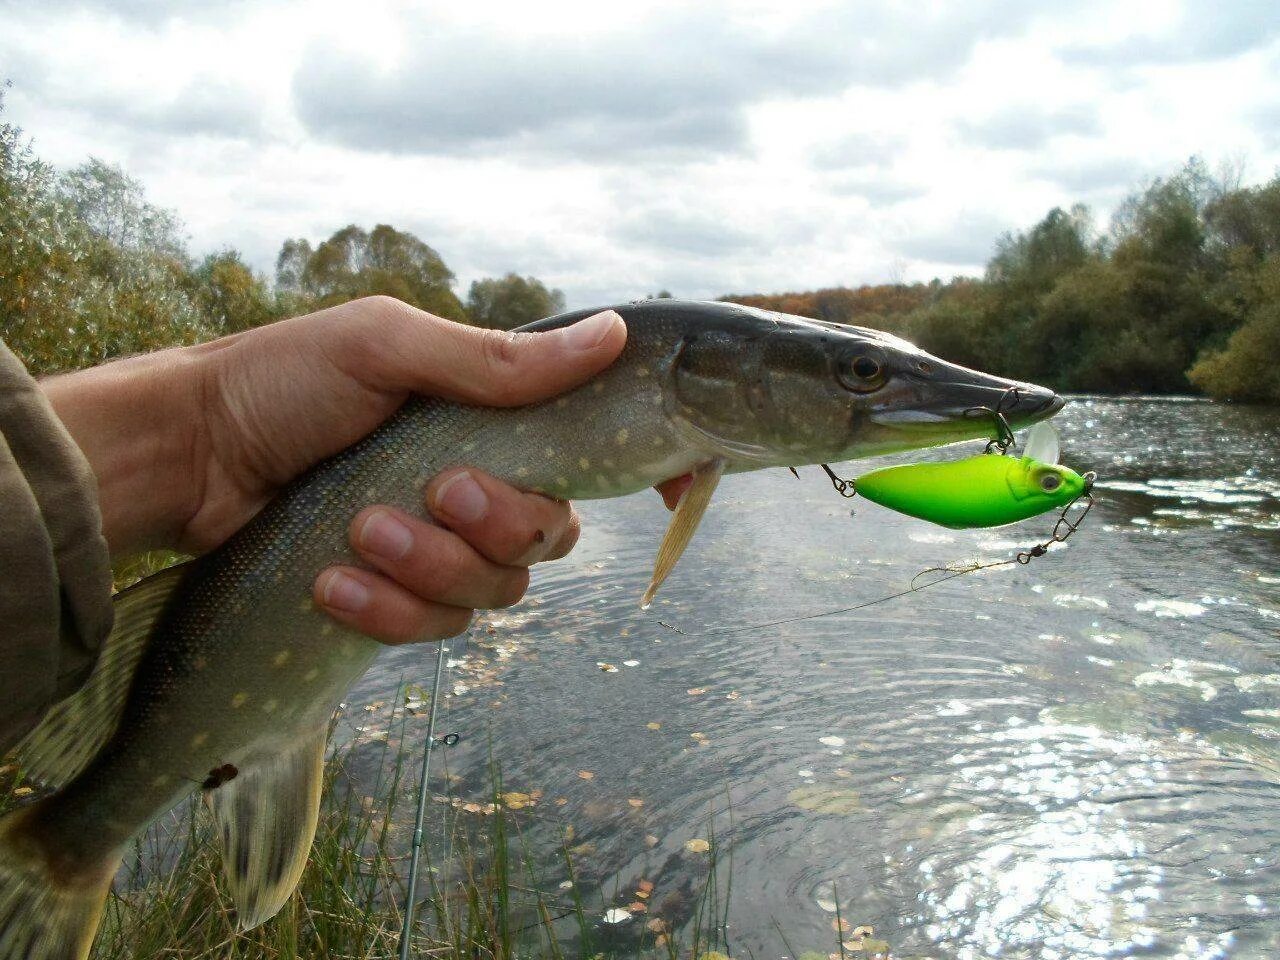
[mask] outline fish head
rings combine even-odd
[[[998,420],[991,411],[998,410],[1014,430],[1054,415],[1065,402],[1051,389],[983,373],[935,357],[902,338],[876,330],[759,311],[734,305],[735,317],[705,326],[684,340],[672,366],[671,413],[711,442],[717,454],[737,463],[730,469],[748,469],[767,464],[794,466],[853,459],[968,440],[998,438]]]
[[[845,431],[839,459],[849,459],[978,439],[1001,439],[997,410],[1011,429],[1017,430],[1055,415],[1066,402],[1051,389],[978,371],[938,358],[900,337],[870,328],[822,326],[831,339],[824,341],[828,402],[838,402],[844,412],[844,423],[830,426]]]
[[[945,361],[896,336],[862,328],[852,328],[847,342],[832,359],[834,377],[848,392],[859,442],[884,449],[907,449],[975,439],[999,439],[996,419],[992,411],[999,411],[1013,430],[1025,427],[1056,414],[1066,403],[1053,390],[1029,383],[1007,379]]]

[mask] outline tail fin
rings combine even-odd
[[[0,960],[83,960],[87,958],[96,933],[106,896],[119,861],[116,857],[88,876],[82,874],[70,880],[55,878],[40,847],[23,829],[25,823],[41,807],[39,803],[16,812],[0,822]]]

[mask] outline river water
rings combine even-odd
[[[1051,516],[994,531],[953,532],[838,496],[817,468],[727,477],[692,547],[647,613],[636,607],[667,517],[656,495],[579,504],[586,533],[572,558],[537,571],[530,603],[485,619],[454,650],[440,724],[463,740],[444,752],[450,795],[484,801],[492,753],[508,790],[535,794],[536,804],[518,812],[554,883],[560,827],[573,825],[574,856],[600,915],[598,936],[610,950],[639,944],[655,914],[681,925],[708,870],[699,840],[715,839],[719,882],[731,881],[727,934],[734,957],[777,957],[836,951],[835,908],[850,926],[869,925],[897,958],[1278,957],[1280,946],[1280,411],[1187,400],[1076,398],[1058,418],[1065,464],[1099,472],[1099,502],[1076,537],[1026,566],[1003,566],[857,611],[730,633],[735,628],[851,605],[902,590],[924,567],[1006,557],[1048,535]],[[352,705],[393,698],[402,679],[429,685],[435,657],[427,647],[390,650],[353,693]],[[607,924],[606,910],[625,910],[643,881],[654,884],[647,914]],[[890,460],[845,467],[848,476]]]

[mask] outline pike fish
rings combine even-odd
[[[614,498],[692,473],[657,554],[648,600],[685,549],[723,473],[840,461],[988,436],[990,425],[965,413],[1016,396],[1002,411],[1015,427],[1052,416],[1063,402],[1050,390],[1013,382],[947,363],[892,335],[725,304],[657,300],[617,306],[630,331],[622,356],[593,380],[558,398],[521,408],[493,410],[416,396],[372,434],[298,478],[220,548],[118,593],[114,630],[87,685],[56,707],[18,749],[26,775],[52,789],[48,796],[0,820],[0,960],[79,960],[89,953],[110,884],[131,837],[199,789],[212,813],[240,928],[249,929],[272,917],[289,898],[304,867],[317,822],[327,724],[350,685],[371,665],[380,645],[331,621],[310,601],[313,578],[329,563],[358,563],[347,545],[347,523],[365,505],[382,502],[422,514],[422,489],[431,476],[450,465],[472,465],[522,489],[561,498]],[[567,325],[596,311],[577,311],[526,326],[535,332]]]

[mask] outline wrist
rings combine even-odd
[[[45,379],[40,383],[51,405],[87,458],[96,477],[105,538],[113,556],[162,547],[176,547],[189,520],[199,507],[202,490],[195,464],[201,436],[199,356],[186,348],[176,348],[107,363],[101,366]]]

